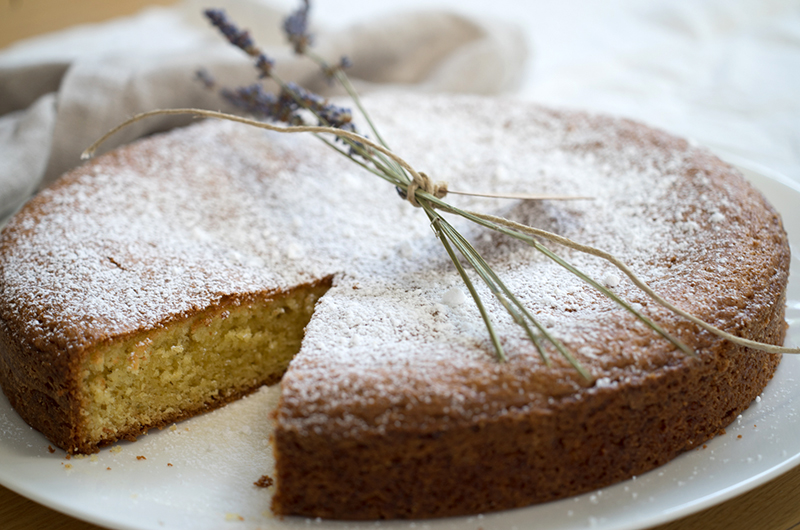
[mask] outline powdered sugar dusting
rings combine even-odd
[[[156,325],[238,292],[271,292],[333,274],[334,286],[319,302],[302,349],[284,379],[280,420],[286,428],[353,432],[402,426],[409,406],[434,421],[457,422],[547,405],[547,399],[572,399],[586,384],[554,354],[555,368],[545,368],[533,347],[486,290],[478,287],[501,336],[510,362],[498,364],[476,307],[464,293],[457,274],[421,211],[400,200],[393,189],[308,136],[272,134],[231,123],[203,123],[158,139],[147,140],[115,156],[101,158],[38,197],[28,209],[39,216],[22,215],[3,234],[3,311],[24,316],[26,331],[69,350],[102,338]],[[551,111],[509,101],[442,96],[427,98],[378,97],[367,102],[390,145],[418,169],[461,190],[593,196],[593,201],[526,202],[452,196],[447,199],[460,206],[499,215],[570,237],[618,255],[656,289],[712,319],[743,286],[731,280],[741,268],[734,239],[753,232],[753,212],[762,207],[760,196],[740,193],[741,181],[709,154],[682,141],[626,121]],[[524,244],[467,223],[453,220],[545,327],[566,343],[602,382],[597,392],[674,358],[674,350],[580,280]],[[603,261],[555,247],[574,264],[647,311],[669,321],[669,317]],[[752,294],[753,307],[767,302]]]

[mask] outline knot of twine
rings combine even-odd
[[[418,172],[419,177],[415,176],[412,181],[408,185],[406,193],[407,200],[415,207],[420,207],[420,206],[416,199],[416,191],[420,189],[440,199],[445,197],[448,191],[447,187],[448,187],[447,183],[442,181],[435,183],[423,172]]]

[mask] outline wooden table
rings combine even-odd
[[[781,530],[800,529],[800,467],[799,467],[752,491],[701,512],[667,524],[653,527],[658,530]],[[4,530],[99,530],[99,527],[62,514],[40,505],[0,486],[0,527]]]
[[[132,14],[149,5],[163,5],[174,4],[178,0],[68,0],[1,0],[0,5],[0,49],[15,41],[40,34],[57,30],[78,24],[98,22],[119,16]]]

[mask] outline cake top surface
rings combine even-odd
[[[543,325],[564,342],[597,379],[592,388],[553,352],[554,367],[545,367],[532,345],[485,288],[478,287],[502,338],[509,362],[498,364],[481,317],[421,209],[412,208],[393,188],[307,135],[281,135],[225,122],[206,122],[139,142],[88,163],[38,195],[3,231],[0,314],[15,315],[18,335],[77,354],[98,341],[153,327],[241,292],[276,292],[334,274],[334,285],[317,305],[302,348],[284,379],[280,420],[299,429],[325,429],[333,423],[340,429],[387,428],[404,421],[403,411],[412,406],[433,421],[472,421],[480,415],[506,414],[523,407],[547,407],[553,400],[571,399],[664,366],[691,361],[579,279],[524,244],[467,223],[452,220]],[[658,292],[713,323],[734,331],[774,295],[769,281],[781,271],[774,251],[783,243],[778,216],[734,171],[704,150],[669,135],[629,121],[546,109],[515,101],[454,96],[416,97],[380,96],[367,103],[388,144],[415,167],[456,190],[591,196],[587,201],[514,201],[449,195],[448,201],[463,208],[499,215],[615,253]],[[549,244],[580,269],[638,305],[668,328],[678,325],[607,262]],[[745,311],[735,306],[740,299],[750,300]]]

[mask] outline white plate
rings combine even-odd
[[[553,530],[584,528],[624,530],[646,528],[707,508],[766,482],[800,463],[800,389],[800,357],[787,356],[764,394],[723,435],[709,441],[706,448],[688,452],[663,467],[629,481],[569,499],[490,515],[413,522],[349,523],[271,517],[269,510],[271,490],[251,485],[263,474],[270,474],[273,467],[267,441],[271,427],[268,418],[278,392],[269,388],[227,407],[143,437],[136,443],[122,443],[91,458],[66,460],[63,451],[48,452],[48,440],[25,424],[0,394],[0,484],[46,506],[87,521],[112,528],[144,530],[181,529],[220,529],[230,520],[236,530],[314,528],[428,528],[434,530],[470,528],[496,529],[527,528],[533,524]],[[796,257],[800,248],[800,187],[768,170],[739,163],[743,171],[782,213]],[[790,325],[788,343],[800,343],[800,260],[793,257],[787,319]]]

